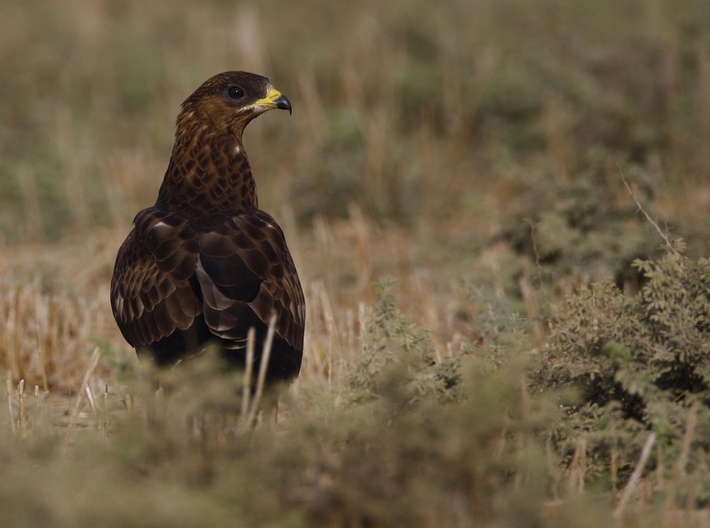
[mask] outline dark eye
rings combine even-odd
[[[238,99],[244,96],[244,92],[240,87],[234,86],[230,86],[228,89],[228,94],[230,98],[234,99]]]

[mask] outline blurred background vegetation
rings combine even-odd
[[[21,505],[12,525],[93,526],[109,510],[119,526],[205,525],[284,526],[584,526],[610,517],[651,430],[659,434],[650,469],[635,486],[633,523],[646,526],[676,523],[675,504],[706,507],[710,480],[706,444],[710,395],[705,364],[708,233],[710,222],[710,3],[696,0],[395,0],[387,2],[177,0],[0,0],[0,360],[11,388],[0,452],[7,461],[0,501]],[[262,205],[283,224],[307,293],[309,325],[303,374],[291,391],[277,435],[269,429],[231,437],[223,415],[184,429],[206,396],[197,390],[163,407],[137,380],[131,352],[113,325],[106,292],[115,254],[137,211],[153,203],[169,157],[179,104],[214,73],[236,68],[265,74],[293,102],[293,116],[268,114],[251,124],[245,138]],[[135,509],[104,506],[113,492]],[[89,358],[95,347],[102,352],[98,365]],[[51,489],[34,487],[45,476]],[[175,402],[198,400],[186,409]]]
[[[571,188],[583,176],[595,193],[618,192],[618,165],[638,179],[645,192],[681,196],[687,186],[702,182],[710,166],[710,61],[707,43],[710,8],[704,2],[648,0],[605,2],[545,0],[372,2],[360,1],[337,7],[327,2],[208,2],[54,1],[2,2],[2,115],[2,231],[11,242],[31,237],[52,241],[71,228],[126,222],[135,208],[150,204],[173,140],[171,129],[180,101],[213,72],[237,68],[263,72],[297,103],[294,119],[268,118],[255,124],[248,138],[267,203],[289,202],[300,222],[317,215],[346,216],[349,203],[359,204],[371,217],[392,219],[407,226],[462,217],[508,210],[523,189],[545,195],[547,186]],[[279,156],[267,153],[272,144],[278,145]]]

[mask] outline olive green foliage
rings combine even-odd
[[[443,387],[435,381],[422,379],[431,374],[435,364],[432,345],[427,328],[413,326],[394,306],[394,295],[384,293],[385,288],[392,283],[386,282],[375,286],[378,290],[376,307],[369,308],[364,319],[369,331],[363,340],[363,353],[355,368],[349,375],[349,386],[353,393],[354,401],[366,401],[380,397],[386,392],[389,385],[388,379],[394,376],[399,378],[398,385],[402,385],[401,380],[402,376],[409,378],[405,399],[416,399],[418,395],[432,396],[444,389],[446,381],[442,379]],[[450,385],[455,385],[456,374],[453,374],[454,380],[450,381]]]
[[[454,360],[436,362],[427,330],[406,320],[393,304],[393,297],[381,291],[376,304],[367,311],[363,340],[366,349],[340,398],[331,395],[319,406],[304,406],[282,393],[282,420],[276,427],[266,420],[256,429],[246,428],[240,411],[241,375],[225,371],[211,354],[168,371],[156,371],[144,365],[130,370],[126,395],[100,401],[87,428],[74,431],[67,453],[65,430],[58,436],[47,421],[48,405],[41,397],[30,397],[24,404],[24,424],[18,429],[25,439],[13,438],[6,423],[0,447],[3,482],[0,496],[12,513],[7,526],[201,526],[439,526],[466,525],[532,527],[546,524],[542,501],[549,495],[556,471],[552,453],[546,452],[543,433],[559,413],[545,397],[530,395],[526,389],[525,360],[498,367],[480,355],[464,354]]]
[[[533,261],[542,271],[541,278],[548,281],[555,277],[575,274],[595,278],[600,276],[600,266],[604,266],[602,275],[611,276],[618,285],[637,274],[630,267],[635,258],[661,255],[658,235],[650,223],[640,221],[637,205],[629,200],[621,201],[617,199],[621,191],[628,195],[623,187],[622,175],[620,171],[610,176],[599,170],[589,170],[577,176],[574,180],[558,183],[532,175],[522,178],[517,191],[526,207],[505,219],[501,236],[513,246],[517,252]],[[641,178],[645,173],[633,170],[629,179],[636,190],[636,197],[645,201],[653,191]]]
[[[333,503],[356,507],[359,518],[376,520],[387,526],[427,526],[437,524],[451,525],[457,522],[506,523],[517,526],[534,526],[540,523],[542,511],[533,505],[547,491],[544,483],[552,480],[540,435],[557,411],[542,399],[529,397],[525,385],[525,371],[522,363],[498,369],[489,359],[465,353],[454,358],[436,362],[427,330],[411,323],[395,308],[393,296],[380,291],[376,304],[367,311],[363,356],[350,374],[340,417],[336,420],[342,444],[341,458],[332,492],[338,500]],[[348,497],[357,497],[356,504],[348,504]]]
[[[374,3],[363,1],[335,8],[314,0],[298,6],[279,0],[236,4],[215,0],[198,4],[183,0],[167,4],[126,1],[90,3],[30,0],[21,4],[7,0],[1,3],[0,62],[8,74],[0,90],[4,104],[0,109],[0,229],[9,239],[22,239],[24,231],[53,240],[69,227],[126,221],[157,187],[170,154],[171,128],[181,101],[203,80],[219,71],[237,68],[263,70],[293,101],[296,114],[290,122],[269,120],[247,135],[248,148],[259,173],[290,177],[261,187],[288,185],[297,219],[323,214],[345,216],[352,201],[373,216],[415,226],[423,212],[439,217],[460,213],[491,179],[514,179],[533,171],[556,183],[617,164],[633,163],[677,185],[710,168],[705,120],[708,88],[706,42],[710,15],[703,2],[631,0],[623,3],[555,0],[478,2],[463,0]],[[263,130],[285,156],[272,158],[262,139]]]
[[[703,491],[695,491],[699,500],[707,501],[710,478],[705,439],[710,429],[710,345],[708,321],[710,306],[710,260],[692,260],[671,247],[659,261],[637,260],[633,265],[644,274],[647,282],[637,296],[625,296],[614,284],[602,283],[586,288],[567,300],[567,304],[555,318],[543,365],[535,376],[539,387],[577,387],[580,391],[579,401],[567,406],[568,418],[566,427],[557,431],[563,447],[580,436],[590,439],[596,457],[590,474],[608,473],[610,453],[617,452],[622,467],[631,469],[650,430],[658,433],[658,442],[668,462],[666,478],[679,453],[686,430],[689,408],[697,403],[697,423],[689,469]]]

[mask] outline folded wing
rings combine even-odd
[[[276,315],[276,333],[295,349],[302,350],[305,318],[305,302],[294,264],[286,245],[283,232],[270,215],[261,211],[255,211],[249,214],[235,216],[200,237],[200,251],[197,266],[197,276],[204,301],[203,307],[205,321],[214,334],[233,341],[235,348],[244,346],[247,329],[255,323],[268,323],[272,315]]]
[[[191,339],[184,337],[192,331],[199,346],[211,339],[218,342],[227,356],[243,362],[247,333],[250,327],[256,328],[258,344],[263,342],[269,320],[276,315],[276,332],[269,372],[274,377],[286,379],[296,375],[300,369],[305,321],[305,303],[300,283],[282,231],[270,215],[255,209],[227,219],[196,232],[178,215],[147,210],[136,217],[136,227],[120,250],[112,283],[112,306],[120,329],[133,347],[152,347],[158,356],[180,357],[191,354],[189,350],[174,351],[176,347],[186,348]]]

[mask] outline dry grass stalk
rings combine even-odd
[[[103,425],[103,429],[102,433],[107,438],[110,426],[110,415],[108,401],[109,390],[108,385],[105,385],[103,395],[104,414]]]
[[[44,293],[38,281],[27,283],[5,279],[0,282],[0,317],[4,318],[6,324],[0,326],[0,362],[8,369],[13,384],[22,379],[31,385],[40,384],[44,390],[69,390],[80,382],[87,360],[85,352],[90,346],[92,336],[101,332],[103,316],[98,299],[90,301],[64,293]]]
[[[13,434],[17,434],[17,425],[15,421],[14,415],[13,404],[13,391],[12,387],[11,376],[9,372],[6,381],[7,396],[9,416]]]
[[[672,475],[666,488],[664,511],[666,524],[670,526],[675,523],[674,517],[676,496],[676,491],[679,485],[686,474],[686,468],[688,461],[692,439],[695,427],[697,423],[697,415],[698,403],[693,403],[688,412],[684,436],[680,454],[673,469]]]
[[[684,435],[681,453],[676,466],[676,469],[679,479],[685,476],[689,453],[693,434],[697,421],[697,414],[698,404],[696,401],[690,408],[688,414],[685,433]]]
[[[416,291],[420,301],[419,304],[424,312],[424,320],[431,333],[435,356],[437,361],[441,361],[444,356],[444,351],[446,347],[442,344],[444,340],[443,335],[441,320],[432,284],[428,273],[424,270],[418,268],[413,275]]]
[[[320,259],[324,266],[325,280],[328,287],[329,291],[337,291],[337,279],[336,274],[337,268],[337,264],[334,258],[334,238],[332,230],[329,225],[328,221],[322,217],[316,217],[313,221],[314,234]]]
[[[266,340],[264,344],[261,356],[260,367],[255,394],[247,416],[246,426],[251,427],[254,423],[264,389],[267,367],[271,351],[275,329],[277,315],[273,314],[270,320]]]
[[[342,357],[342,349],[340,337],[333,309],[328,295],[322,283],[319,283],[319,297],[323,311],[323,315],[326,325],[329,345],[328,350],[327,361],[324,366],[327,367],[327,373],[328,389],[332,391],[333,362],[333,357]]]
[[[99,362],[100,356],[99,347],[96,347],[93,352],[90,361],[89,366],[85,372],[80,391],[78,392],[72,412],[68,428],[63,445],[63,452],[66,454],[72,434],[76,424],[79,414],[83,397],[89,385],[90,379]]]
[[[508,426],[506,425],[502,430],[497,439],[493,451],[493,460],[497,462],[500,461],[504,454],[507,441],[509,435],[508,432]]]
[[[36,179],[32,170],[22,167],[17,172],[17,180],[20,186],[23,200],[23,208],[25,212],[23,226],[24,232],[22,238],[25,242],[34,243],[40,242],[44,239],[42,228],[42,209]]]
[[[643,207],[633,191],[627,182],[621,169],[622,168],[618,166],[620,177],[626,188],[636,204],[638,208],[652,225],[664,241],[669,250],[678,255],[679,253],[670,240],[668,233],[661,230],[656,221],[654,221]]]
[[[11,374],[10,384],[14,378],[19,380],[22,376],[19,357],[19,349],[17,336],[20,331],[21,326],[18,322],[20,310],[20,298],[21,290],[17,288],[10,294],[11,303],[9,306],[9,314],[6,310],[6,323],[5,328],[6,332],[3,338],[3,343],[8,361]]]
[[[575,450],[570,467],[570,472],[568,482],[568,491],[575,494],[580,494],[584,491],[586,468],[586,458],[587,444],[586,439],[580,437],[577,441]]]
[[[332,387],[332,374],[333,348],[340,345],[340,340],[335,323],[336,312],[325,289],[323,281],[318,280],[312,282],[307,294],[308,326],[306,333],[306,339],[304,365],[300,376],[301,380],[309,379],[314,382],[317,378],[324,382],[328,387]]]
[[[612,505],[617,505],[618,501],[618,456],[616,450],[612,451],[610,467],[612,491]]]
[[[97,427],[100,427],[100,423],[98,413],[98,411],[93,394],[90,387],[87,385],[85,390],[87,398],[91,407]]]
[[[548,474],[551,476],[551,492],[552,502],[555,503],[559,500],[559,494],[560,474],[557,468],[554,451],[551,438],[547,437],[545,444]]]
[[[247,336],[247,345],[246,360],[244,376],[240,417],[245,420],[247,420],[250,406],[251,386],[251,380],[252,376],[255,342],[255,330],[253,327],[249,329]]]
[[[19,411],[19,425],[18,427],[20,436],[24,437],[27,431],[27,415],[25,403],[25,394],[24,390],[25,386],[25,380],[20,380],[17,386],[18,395]]]
[[[365,296],[371,293],[370,285],[372,281],[372,260],[371,251],[372,251],[369,234],[369,227],[360,207],[354,203],[349,203],[348,210],[350,222],[353,229],[356,245],[359,271],[356,288],[356,293],[358,297]]]
[[[628,482],[623,490],[618,504],[614,512],[614,518],[619,519],[621,518],[640,478],[646,465],[657,436],[656,432],[652,432],[647,438],[638,462]]]

